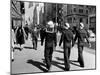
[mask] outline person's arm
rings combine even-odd
[[[89,45],[89,47],[91,47],[91,43],[90,43],[87,33],[85,37],[87,41],[87,42]]]
[[[61,46],[63,39],[63,34],[61,34],[60,43],[59,41],[59,46]]]
[[[78,37],[78,33],[77,31],[74,39],[74,43],[75,43]]]
[[[75,42],[74,41],[74,37],[72,33],[72,48],[74,46]]]
[[[55,32],[54,34],[54,38],[55,48],[57,45],[57,37],[55,36],[57,36]]]
[[[26,35],[27,36],[25,31],[23,27],[22,28],[23,32],[25,36],[26,39]]]
[[[46,32],[44,31],[43,31],[42,35],[41,38],[42,36],[41,42],[42,47],[43,45],[43,43],[46,36]]]

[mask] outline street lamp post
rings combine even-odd
[[[57,22],[57,3],[56,5],[56,24]]]

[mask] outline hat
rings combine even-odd
[[[69,23],[65,23],[65,28],[69,28],[70,27]]]
[[[79,26],[84,27],[84,24],[82,23],[79,24],[81,25]]]
[[[50,21],[47,23],[51,29],[52,27],[53,29],[54,25],[53,21]]]

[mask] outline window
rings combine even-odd
[[[95,23],[96,21],[96,17],[91,17],[90,20],[91,23]]]
[[[83,9],[79,9],[79,13],[83,13]]]
[[[76,12],[76,8],[74,8],[74,12]]]
[[[73,21],[75,24],[76,19],[77,18],[73,17]]]
[[[86,24],[88,24],[88,19],[86,19]]]
[[[83,22],[83,20],[84,19],[80,18],[80,22]]]
[[[86,14],[88,14],[88,10],[86,10]]]
[[[76,20],[76,18],[74,16],[74,20]]]
[[[72,10],[70,10],[70,14],[72,14]]]
[[[72,18],[70,18],[72,17],[68,18],[68,23],[72,23]]]

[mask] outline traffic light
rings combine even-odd
[[[58,22],[60,25],[63,20],[62,17],[62,9],[59,9],[58,12]]]
[[[25,14],[24,2],[20,2],[20,6],[22,6],[20,8],[21,14]]]

